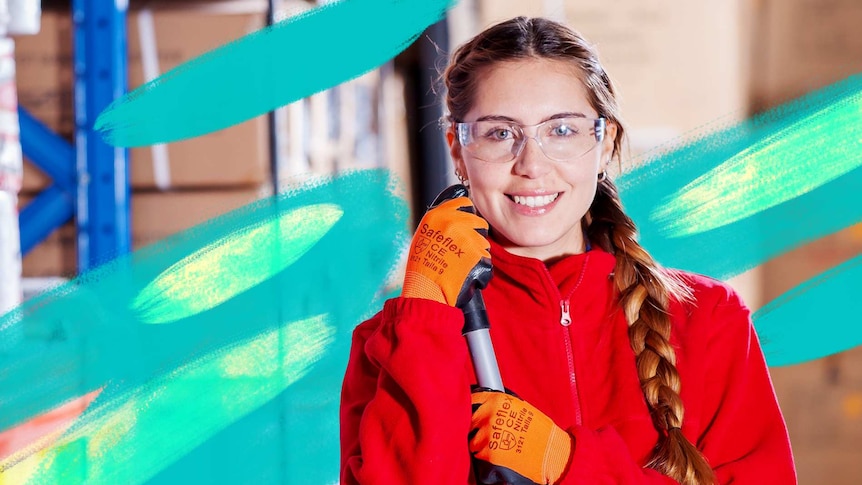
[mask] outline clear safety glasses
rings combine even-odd
[[[511,121],[489,120],[455,123],[456,132],[459,142],[466,152],[474,157],[484,161],[498,163],[509,162],[519,156],[529,138],[535,140],[545,155],[552,160],[562,162],[574,161],[589,152],[603,140],[605,133],[605,118],[566,117],[551,119],[535,125],[521,125]],[[530,137],[524,133],[526,128],[536,128],[535,135]]]

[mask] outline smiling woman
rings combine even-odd
[[[684,483],[796,483],[788,436],[747,307],[727,285],[703,276],[663,268],[638,244],[635,225],[625,213],[606,168],[619,154],[625,133],[611,82],[588,43],[574,31],[552,21],[519,17],[491,27],[456,50],[444,75],[447,91],[446,135],[457,174],[471,195],[448,200],[427,211],[411,244],[402,295],[386,302],[381,313],[357,327],[342,392],[342,483]],[[482,288],[503,381],[512,392],[496,392],[470,386],[477,382],[461,334],[465,302],[473,287]],[[433,244],[450,240],[458,253]]]

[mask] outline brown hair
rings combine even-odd
[[[668,311],[671,299],[686,300],[691,298],[690,291],[684,284],[665,270],[638,244],[636,226],[624,212],[615,185],[606,177],[599,182],[596,194],[587,216],[587,236],[592,243],[615,255],[617,260],[613,278],[620,293],[620,303],[628,321],[630,342],[636,356],[636,365],[642,388],[660,438],[647,466],[665,474],[684,484],[715,484],[715,476],[705,458],[681,432],[684,408],[679,395],[680,381],[675,365],[676,357],[670,342],[671,321]],[[498,62],[534,58],[540,58],[569,61],[578,66],[581,80],[586,85],[590,104],[599,115],[618,127],[613,144],[613,156],[619,160],[624,133],[613,86],[591,46],[577,33],[558,23],[546,19],[518,17],[490,27],[456,50],[443,76],[447,91],[446,101],[451,121],[462,121],[474,98],[479,71]]]

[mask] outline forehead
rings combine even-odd
[[[566,112],[576,112],[592,118],[598,115],[589,102],[587,89],[581,79],[579,68],[570,62],[545,59],[529,59],[513,61],[497,62],[478,73],[478,80],[472,106],[466,116],[466,121],[471,121],[483,116],[503,116],[511,118],[523,124],[534,124],[555,114]]]

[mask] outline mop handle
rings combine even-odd
[[[471,299],[466,303],[462,309],[465,319],[462,335],[466,338],[468,347],[479,386],[494,390],[504,391],[494,350],[491,341],[489,331],[490,326],[480,289],[474,286],[469,289],[472,293]],[[444,201],[460,197],[469,197],[468,188],[460,184],[456,184],[442,191],[432,203],[431,208],[435,207]]]
[[[479,386],[493,390],[504,391],[504,389],[489,332],[490,326],[480,290],[474,289],[473,296],[463,309],[465,320],[465,325],[462,333],[466,339],[468,347]]]

